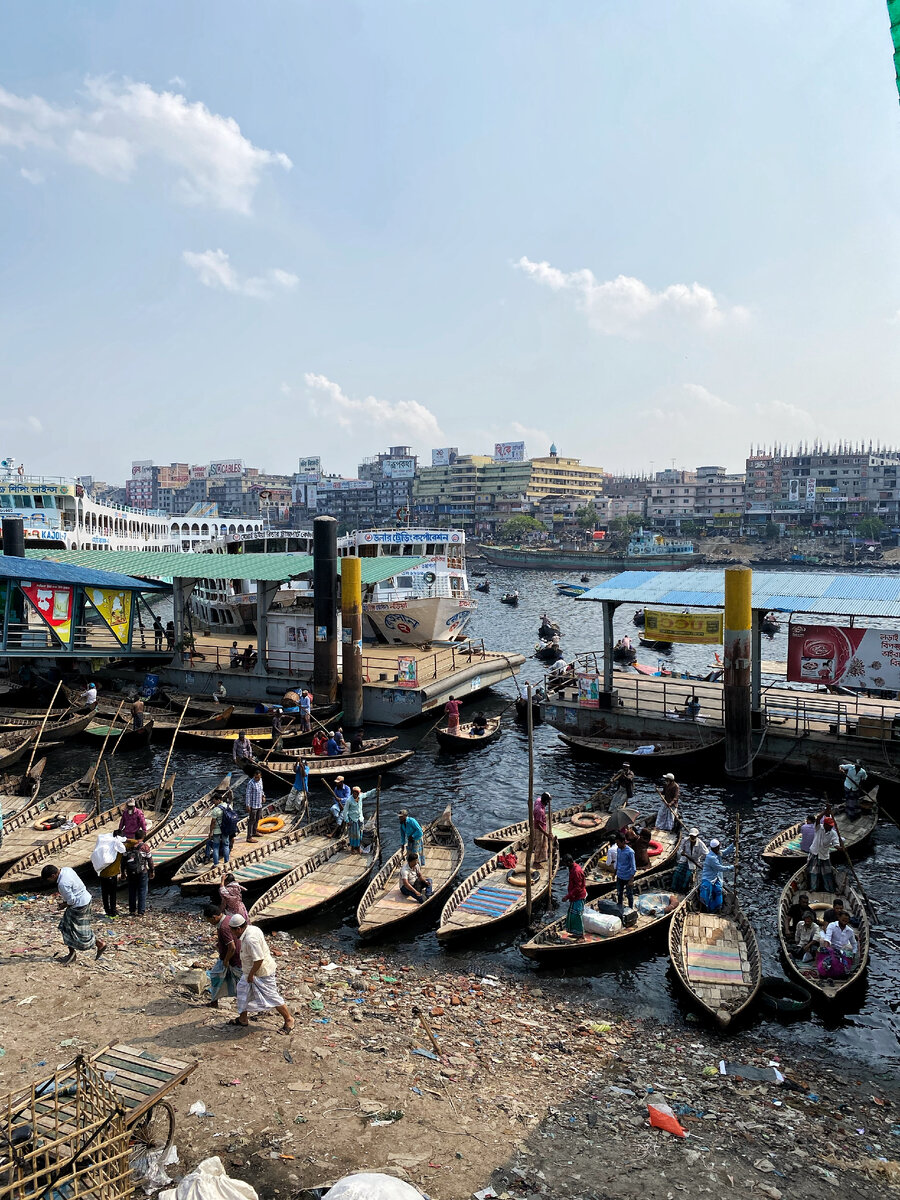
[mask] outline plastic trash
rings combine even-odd
[[[685,1130],[678,1121],[671,1107],[665,1101],[657,1100],[652,1104],[648,1104],[649,1121],[652,1127],[661,1129],[677,1137],[682,1138],[686,1136]]]
[[[211,1157],[200,1162],[196,1170],[184,1176],[175,1189],[166,1190],[159,1193],[160,1200],[258,1200],[258,1194],[251,1185],[228,1176],[219,1157]]]
[[[776,1067],[761,1068],[737,1063],[732,1063],[721,1060],[719,1064],[719,1073],[723,1075],[739,1077],[749,1080],[774,1082],[780,1084],[784,1082],[784,1076]]]
[[[203,1101],[198,1100],[191,1105],[188,1112],[192,1115],[202,1116],[206,1114],[207,1108]]]
[[[177,1164],[179,1160],[177,1148],[173,1143],[165,1153],[161,1150],[149,1150],[143,1146],[138,1146],[133,1150],[130,1161],[130,1165],[146,1193],[150,1194],[173,1182],[164,1167]]]
[[[344,1177],[336,1182],[325,1194],[324,1200],[422,1200],[422,1193],[404,1181],[397,1178],[379,1173],[364,1172],[359,1174]]]
[[[124,853],[126,849],[124,840],[111,833],[102,833],[98,835],[96,846],[91,855],[91,862],[95,870],[99,872],[113,863],[118,855]]]
[[[609,937],[621,931],[623,927],[622,921],[617,917],[609,914],[605,914],[586,909],[583,914],[583,923],[585,931],[596,936]]]

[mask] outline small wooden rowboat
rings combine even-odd
[[[92,721],[92,712],[81,714],[73,714],[69,711],[61,713],[59,719],[54,719],[54,713],[44,726],[41,743],[56,743],[76,736],[84,731]],[[45,713],[38,718],[26,717],[7,717],[0,720],[0,730],[34,730],[35,736],[43,723]]]
[[[465,852],[463,841],[452,819],[451,806],[449,805],[439,817],[424,828],[423,837],[425,863],[422,871],[432,882],[432,894],[420,904],[411,898],[402,894],[399,888],[399,873],[406,857],[406,849],[402,847],[396,851],[373,879],[360,901],[357,911],[360,937],[367,937],[395,931],[399,925],[421,918],[423,912],[436,910],[438,903],[452,886],[461,868]]]
[[[724,738],[715,738],[705,743],[689,738],[657,738],[643,742],[639,739],[611,738],[589,738],[560,733],[558,737],[578,755],[619,767],[625,759],[636,773],[645,774],[677,770],[713,762],[724,756]],[[637,748],[653,744],[653,753],[639,753]]]
[[[263,886],[268,887],[275,881],[297,868],[332,845],[334,841],[331,835],[335,827],[334,819],[330,815],[309,824],[286,831],[286,825],[274,836],[266,839],[262,844],[235,843],[229,866],[222,863],[196,876],[182,890],[184,894],[213,893],[222,884],[225,874],[232,872],[237,882],[248,888]]]
[[[109,745],[117,752],[121,750],[134,750],[148,747],[155,727],[153,719],[145,721],[141,727],[136,729],[129,723],[118,722],[114,724],[107,724],[101,723],[91,724],[85,729],[86,734],[104,741],[109,737]]]
[[[97,834],[115,832],[128,801],[123,802],[94,815],[22,857],[0,876],[0,885],[10,888],[42,886],[41,869],[51,863],[60,868],[65,866],[81,871],[89,865]],[[167,779],[162,786],[148,789],[134,797],[138,807],[144,812],[148,834],[165,823],[171,811],[174,780],[174,776]]]
[[[778,929],[783,958],[791,973],[819,998],[831,1001],[862,979],[866,970],[869,952],[870,924],[865,905],[860,895],[849,883],[847,872],[838,868],[835,872],[835,890],[831,892],[815,892],[810,889],[808,872],[804,865],[786,884],[781,894],[778,907]],[[853,921],[859,952],[850,973],[842,979],[823,979],[818,976],[815,959],[806,963],[791,954],[793,940],[788,921],[790,907],[804,893],[809,895],[810,906],[820,922],[825,909],[830,908],[834,898],[842,898],[846,910]]]
[[[39,727],[32,728],[9,732],[0,734],[0,771],[5,771],[21,759],[38,736]]]
[[[218,711],[209,715],[192,714],[189,708],[181,725],[181,730],[213,729],[228,728],[234,706],[220,707]],[[148,711],[152,713],[154,737],[160,739],[170,736],[178,724],[182,712],[174,713],[155,708]],[[130,715],[130,706],[111,700],[100,700],[92,711],[96,720],[117,717],[127,719]],[[145,708],[145,719],[149,713]]]
[[[630,940],[665,930],[677,909],[684,903],[684,898],[672,890],[672,877],[674,872],[670,869],[639,880],[635,878],[634,888],[635,906],[639,913],[637,923],[608,936],[602,936],[585,932],[584,940],[574,940],[566,931],[566,917],[561,918],[544,927],[533,937],[519,946],[520,953],[533,961],[559,963],[578,957],[598,957],[611,948],[617,953],[630,947]],[[663,912],[641,912],[642,900],[646,904],[651,896],[660,896],[660,907],[664,897],[676,896],[676,908]],[[586,904],[585,911],[597,908],[597,900]]]
[[[489,719],[486,723],[485,732],[481,734],[474,733],[474,724],[470,722],[458,725],[458,732],[452,733],[445,727],[438,728],[434,731],[438,741],[442,748],[455,752],[465,752],[486,744],[499,737],[501,730],[501,717],[497,716]]]
[[[725,889],[722,909],[716,914],[707,913],[699,901],[699,888],[694,888],[675,914],[669,926],[669,952],[678,980],[687,992],[721,1028],[728,1027],[755,999],[761,984],[761,962],[756,934],[740,907],[733,891]]]
[[[92,767],[85,776],[44,797],[35,797],[32,802],[9,817],[4,817],[3,841],[0,847],[0,868],[5,870],[20,859],[60,836],[60,827],[79,815],[89,816],[96,811],[99,800],[99,787],[95,781],[96,767]]]
[[[408,750],[361,756],[341,756],[325,758],[312,757],[307,760],[310,778],[328,779],[342,774],[347,778],[389,772],[413,756],[414,750]],[[258,761],[254,759],[241,764],[248,775],[258,768],[264,777],[291,787],[295,776],[295,761],[278,760]]]
[[[212,810],[227,798],[234,798],[231,786],[232,776],[230,772],[213,788],[148,836],[146,840],[152,851],[155,869],[158,874],[174,868],[179,862],[205,844],[207,840]]]
[[[191,746],[191,748],[230,752],[239,736],[240,729],[186,729],[183,724],[177,738],[181,747]],[[242,726],[247,736],[251,742],[267,748],[273,741],[272,727],[253,728]],[[292,734],[288,731],[283,736],[283,746],[293,746],[296,739],[302,738],[304,734]]]
[[[874,832],[878,818],[878,784],[868,792],[872,805],[871,810],[862,811],[856,820],[850,820],[846,815],[845,804],[836,804],[832,810],[844,847],[849,850],[863,844]],[[773,866],[794,866],[807,857],[806,853],[800,850],[801,823],[798,822],[775,836],[763,849],[762,858]],[[832,858],[843,855],[838,845],[832,852]]]
[[[481,933],[525,918],[526,892],[524,867],[527,839],[519,839],[516,843],[505,846],[501,853],[515,852],[519,861],[513,869],[499,865],[498,854],[493,855],[457,887],[444,906],[437,931],[438,941],[445,942],[475,933]],[[559,867],[559,852],[557,844],[553,841],[549,860],[532,871],[532,903],[534,907],[542,905],[549,895],[553,879]]]
[[[42,758],[32,767],[30,772],[11,772],[0,775],[0,817],[4,826],[17,813],[31,806],[36,800],[40,789],[43,772],[46,766],[46,758]]]
[[[250,919],[254,924],[290,923],[308,918],[326,906],[340,899],[347,899],[366,884],[377,864],[378,858],[378,840],[371,818],[364,828],[372,837],[370,845],[361,854],[352,854],[345,839],[334,841],[289,873],[260,897],[250,910]]]
[[[296,747],[284,750],[271,752],[267,757],[266,762],[274,760],[296,762],[299,758],[304,758],[311,764],[323,761],[328,756],[312,755],[309,750],[302,747]],[[383,753],[399,740],[397,736],[392,737],[374,738],[364,740],[362,750],[346,756],[355,758]],[[336,759],[329,759],[328,761],[340,761],[344,756],[340,756]]]
[[[563,852],[569,853],[572,849],[602,834],[607,820],[607,810],[610,799],[604,789],[599,789],[588,801],[561,809],[552,811],[552,835],[559,840]],[[472,839],[476,845],[489,849],[500,849],[528,833],[528,823],[527,818]]]
[[[637,869],[634,878],[634,886],[655,873],[671,867],[676,858],[681,838],[681,821],[676,821],[675,829],[671,830],[662,830],[655,827],[651,830],[651,844],[655,843],[660,853],[651,855],[649,867]],[[606,856],[612,843],[607,840],[584,864],[586,887],[589,895],[601,895],[616,890],[615,869],[606,867]]]
[[[183,895],[202,894],[210,889],[194,889],[194,881],[211,870],[211,856],[208,851],[206,835],[174,873],[172,882],[180,886]],[[302,821],[301,815],[294,813],[284,816],[280,802],[272,802],[263,806],[259,817],[279,815],[284,817],[286,823],[278,831],[269,836],[261,835],[262,844],[268,845],[277,838],[299,827]],[[236,809],[240,813],[238,829],[232,844],[230,860],[235,866],[244,855],[256,848],[244,840],[248,824],[247,810],[241,805]],[[239,782],[233,784],[233,790],[236,794],[246,782],[246,778],[240,775]],[[205,826],[208,831],[208,818]]]

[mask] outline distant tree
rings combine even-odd
[[[876,541],[880,540],[885,531],[885,524],[878,516],[866,516],[859,520],[857,527],[858,536],[871,540]]]
[[[621,517],[613,518],[609,523],[610,532],[624,534],[629,534],[636,531],[641,528],[644,522],[642,517],[638,514],[631,513]]]
[[[769,520],[765,527],[765,536],[769,541],[779,538],[779,525]]]
[[[500,542],[517,542],[530,533],[547,533],[546,527],[541,521],[526,515],[522,514],[512,517],[498,528],[497,537]]]
[[[600,515],[593,501],[589,501],[587,504],[576,509],[575,513],[575,517],[578,524],[582,529],[594,529],[600,519]]]

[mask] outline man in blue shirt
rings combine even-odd
[[[285,804],[286,811],[300,811],[303,807],[308,794],[309,767],[305,758],[300,757],[295,766],[295,772],[292,789]]]
[[[723,904],[723,882],[724,872],[734,870],[733,866],[724,863],[722,859],[733,851],[733,846],[722,849],[719,839],[710,839],[708,852],[703,862],[699,896],[701,902],[709,913],[719,912]]]
[[[335,837],[341,837],[346,819],[346,807],[351,797],[350,787],[344,781],[344,776],[338,776],[335,781],[335,786],[333,790],[335,801],[330,810],[336,821]]]
[[[627,894],[628,903],[629,907],[634,908],[633,878],[636,872],[636,863],[634,851],[628,843],[623,833],[619,832],[616,836],[616,875],[617,903],[621,906],[623,902],[623,896]]]
[[[408,855],[417,854],[419,866],[425,866],[423,835],[423,829],[417,820],[410,817],[407,810],[403,809],[399,813],[401,844],[406,847]]]
[[[329,731],[326,746],[326,752],[327,756],[341,756],[342,750],[336,739],[334,731]]]

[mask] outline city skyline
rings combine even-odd
[[[897,369],[897,103],[885,9],[824,2],[815,16],[780,2],[624,4],[454,6],[452,10],[399,2],[377,13],[355,4],[273,3],[247,23],[236,5],[160,4],[151,12],[111,1],[99,7],[76,2],[47,23],[41,3],[8,14],[0,61],[0,211],[7,234],[2,310],[5,380],[0,447],[36,473],[121,478],[133,457],[200,462],[232,455],[289,473],[298,454],[320,454],[331,471],[351,477],[365,454],[403,442],[425,461],[432,446],[487,454],[495,441],[525,440],[530,457],[558,450],[616,473],[713,463],[739,471],[752,444],[838,439],[890,442]]]

